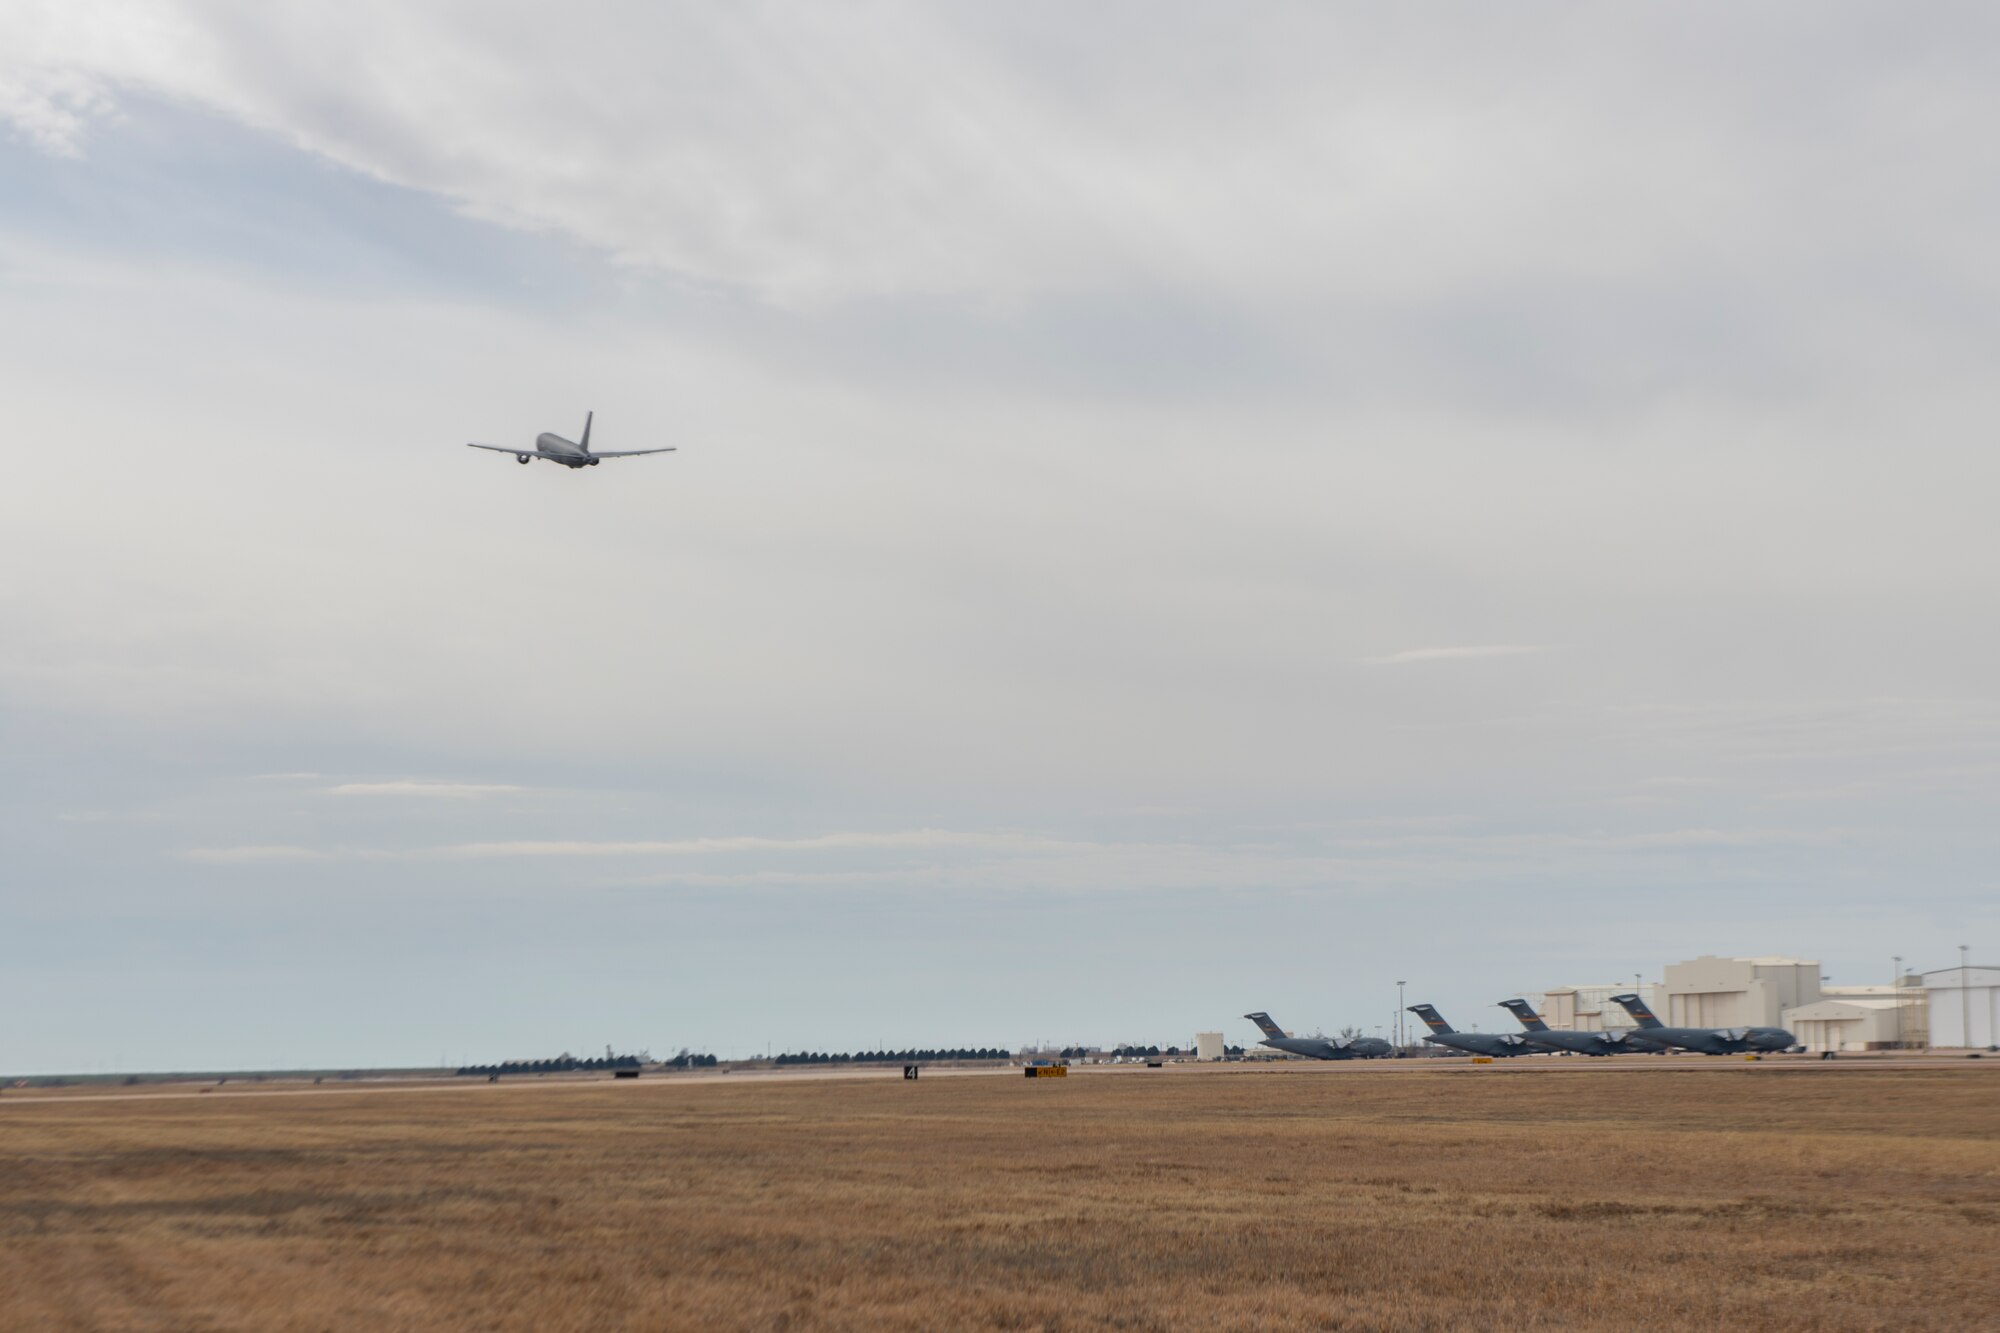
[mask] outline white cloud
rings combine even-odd
[[[682,872],[614,882],[738,882],[948,880],[964,876],[967,868],[989,863],[1000,876],[1023,873],[1023,858],[1091,870],[1103,887],[1136,887],[1166,883],[1225,882],[1232,874],[1256,883],[1334,881],[1361,871],[1465,869],[1528,860],[1555,861],[1587,855],[1814,844],[1840,840],[1844,833],[1777,828],[1730,829],[1696,827],[1652,830],[1467,834],[1421,833],[1389,837],[1337,837],[1309,843],[1202,843],[1179,841],[1101,841],[1050,837],[1013,831],[924,830],[835,833],[797,838],[734,836],[641,840],[531,840],[389,848],[264,845],[195,849],[180,853],[186,859],[219,864],[327,860],[463,861],[496,859],[749,858],[819,853],[930,852],[947,854],[938,864],[888,869],[766,870],[732,873]]]
[[[189,849],[181,854],[185,859],[212,864],[258,864],[303,862],[365,857],[367,853],[345,852],[291,845],[243,845],[239,846]]]
[[[478,784],[415,780],[403,780],[369,783],[343,783],[325,788],[327,794],[342,796],[407,796],[425,798],[466,798],[519,793],[529,789],[520,786],[500,784]]]
[[[1055,291],[1094,292],[1138,282],[1297,308],[1332,294],[1403,302],[1520,281],[1609,281],[1717,266],[1716,243],[1815,245],[1821,218],[1852,210],[1852,170],[1821,151],[1793,155],[1774,173],[1768,151],[1838,142],[1867,151],[1878,198],[1930,183],[1900,144],[1938,133],[1979,74],[1972,59],[1924,66],[1928,98],[1908,98],[1884,72],[1876,96],[1830,68],[1717,65],[1716,33],[1736,56],[1793,44],[1796,19],[1746,12],[1698,26],[1643,8],[1600,17],[1581,30],[1566,5],[1363,18],[1343,8],[1291,6],[1244,25],[1193,8],[1059,5],[791,4],[588,6],[354,0],[335,9],[175,0],[45,0],[11,7],[0,25],[14,124],[55,151],[74,152],[108,97],[138,94],[206,107],[377,179],[432,192],[479,218],[573,236],[627,262],[796,302],[954,293],[1004,305]],[[1823,50],[1866,46],[1895,16],[1813,8]],[[1767,111],[1770,97],[1800,103],[1810,137]]]
[[[1388,665],[1438,660],[1479,659],[1537,654],[1549,651],[1546,647],[1525,645],[1481,645],[1407,650],[1386,655],[1361,659],[1365,664]]]
[[[445,845],[428,849],[420,855],[453,859],[524,857],[623,857],[728,855],[752,853],[942,850],[1011,854],[1060,854],[1092,849],[1096,844],[1008,831],[979,832],[921,829],[883,832],[839,832],[795,838],[732,836],[620,841],[532,840]]]
[[[59,157],[80,158],[90,122],[109,113],[111,102],[90,80],[59,69],[17,72],[10,77],[0,69],[0,122],[42,151]]]
[[[257,845],[194,849],[181,853],[185,858],[214,863],[358,859],[459,860],[514,858],[678,857],[772,853],[944,850],[1023,855],[1071,853],[1096,849],[1097,844],[1009,831],[972,832],[932,829],[876,832],[852,831],[791,838],[748,836],[730,836],[637,840],[535,840],[450,844],[400,849],[351,847],[321,848],[287,845]]]

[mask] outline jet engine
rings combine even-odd
[[[521,454],[517,456],[517,463],[525,465],[531,461],[531,456],[526,454]]]

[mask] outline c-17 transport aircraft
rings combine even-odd
[[[1408,1006],[1409,1011],[1416,1014],[1432,1031],[1424,1040],[1431,1043],[1490,1057],[1507,1057],[1540,1053],[1538,1049],[1529,1045],[1523,1037],[1511,1034],[1460,1033],[1449,1025],[1435,1008],[1428,1004]]]
[[[1623,1053],[1657,1054],[1659,1048],[1632,1041],[1626,1032],[1613,1032],[1550,1029],[1525,1000],[1513,999],[1498,1003],[1513,1013],[1525,1030],[1521,1035],[1528,1044],[1551,1050],[1567,1051],[1592,1056],[1606,1056]]]
[[[1315,1059],[1336,1060],[1387,1057],[1393,1049],[1387,1040],[1367,1037],[1299,1038],[1287,1036],[1266,1013],[1260,1011],[1244,1015],[1265,1034],[1259,1045]]]
[[[543,458],[573,469],[595,465],[603,459],[676,451],[674,446],[642,450],[593,452],[590,448],[591,425],[594,412],[588,412],[580,441],[573,442],[553,433],[545,432],[539,435],[532,450],[472,442],[467,446],[493,451],[514,454],[518,463],[525,465],[535,458]]]
[[[1785,1029],[1759,1026],[1722,1029],[1663,1026],[1636,992],[1611,996],[1639,1023],[1629,1036],[1633,1040],[1665,1049],[1676,1047],[1713,1055],[1784,1051],[1797,1044],[1794,1035]]]

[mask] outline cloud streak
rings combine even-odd
[[[846,832],[799,838],[779,838],[747,836],[625,841],[530,840],[460,844],[435,848],[428,854],[446,858],[660,856],[685,856],[763,852],[786,853],[825,851],[913,850],[945,849],[1002,853],[1059,853],[1086,849],[1096,844],[1007,832],[975,833],[927,829],[884,833]]]
[[[456,783],[435,781],[404,780],[372,783],[344,783],[325,788],[326,794],[338,796],[377,796],[461,799],[520,793],[529,789],[517,785]]]
[[[281,864],[351,859],[385,859],[388,853],[318,848],[295,845],[273,844],[253,844],[224,847],[189,849],[179,854],[185,859],[208,864],[231,865]]]
[[[408,849],[321,848],[293,845],[256,845],[193,849],[180,854],[188,859],[219,864],[343,860],[471,860],[525,858],[578,858],[731,856],[758,853],[786,854],[824,852],[908,851],[952,850],[1014,855],[1063,854],[1101,849],[1102,844],[1013,832],[967,832],[936,829],[883,832],[842,832],[795,838],[732,836],[635,840],[520,840],[448,844]]]
[[[1547,646],[1502,644],[1416,649],[1360,659],[1367,665],[1393,665],[1446,660],[1487,659],[1539,654],[1551,651]]]
[[[1388,853],[1426,852],[1464,860],[1557,857],[1569,854],[1616,853],[1757,847],[1828,842],[1843,836],[1833,832],[1771,828],[1730,829],[1699,827],[1631,832],[1596,831],[1474,834],[1424,833],[1390,837],[1337,838],[1311,844],[1107,841],[1053,837],[1013,831],[974,832],[933,829],[881,832],[843,832],[796,838],[732,836],[639,840],[523,840],[447,844],[401,849],[262,844],[192,849],[179,854],[187,859],[218,864],[353,860],[447,861],[525,859],[685,858],[853,852],[958,852],[1000,857],[1123,857],[1155,860],[1221,858],[1274,862],[1307,862],[1333,857],[1343,862],[1376,858]]]

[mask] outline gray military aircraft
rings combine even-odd
[[[1631,1014],[1639,1026],[1629,1035],[1632,1040],[1662,1048],[1680,1048],[1712,1055],[1783,1051],[1795,1046],[1796,1038],[1789,1031],[1779,1028],[1758,1026],[1726,1029],[1663,1026],[1636,992],[1611,996]]]
[[[1627,1033],[1550,1029],[1525,1000],[1513,999],[1498,1003],[1513,1013],[1525,1029],[1521,1036],[1528,1044],[1551,1050],[1567,1051],[1592,1056],[1606,1056],[1623,1053],[1657,1053],[1658,1048],[1631,1041]]]
[[[1539,1053],[1538,1049],[1529,1045],[1523,1037],[1510,1034],[1490,1034],[1458,1032],[1450,1026],[1433,1006],[1426,1004],[1408,1006],[1409,1011],[1416,1014],[1431,1030],[1431,1034],[1423,1039],[1429,1042],[1483,1056],[1506,1057]]]
[[[1338,1060],[1385,1057],[1391,1053],[1392,1047],[1386,1040],[1368,1037],[1298,1038],[1287,1036],[1266,1013],[1260,1011],[1243,1016],[1264,1032],[1264,1038],[1259,1044],[1274,1049],[1315,1059]]]
[[[604,459],[676,451],[674,446],[642,450],[592,452],[590,442],[593,413],[588,413],[580,441],[573,442],[553,433],[545,432],[537,437],[535,448],[528,450],[504,446],[469,442],[467,446],[515,455],[517,462],[524,465],[536,458],[546,459],[572,469],[595,465]]]

